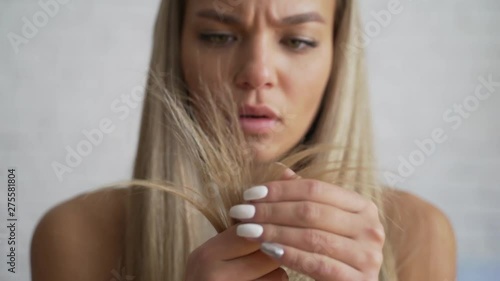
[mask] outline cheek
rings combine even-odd
[[[200,77],[205,79],[204,81],[208,79],[207,75],[211,75],[209,71],[207,71],[206,66],[210,64],[205,57],[201,54],[199,48],[198,50],[196,39],[189,34],[183,36],[182,40],[181,51],[181,62],[183,74],[186,82],[189,89],[195,91],[199,91],[201,88],[201,84]]]
[[[183,37],[182,41],[181,62],[183,74],[186,82],[190,90],[197,92],[201,92],[207,85],[212,91],[218,91],[222,89],[222,82],[227,80],[227,75],[230,59],[228,59],[228,54],[222,55],[216,55],[212,52],[204,48],[200,48],[196,38],[188,35]]]
[[[286,91],[287,95],[288,103],[290,107],[289,113],[291,118],[289,128],[302,137],[308,130],[316,116],[321,103],[326,85],[329,77],[330,71],[330,67],[312,67],[308,66],[298,70],[296,74],[289,73],[288,82],[289,80],[288,86]],[[311,63],[312,66],[318,66],[322,64],[317,64]]]
[[[289,130],[289,136],[292,137],[293,135],[292,141],[297,142],[306,134],[313,122],[318,110],[321,101],[322,95],[322,89],[314,89],[315,93],[312,93],[313,89],[307,87],[308,92],[304,92],[294,100],[294,113],[287,126]]]
[[[195,92],[203,92],[207,86],[210,90],[218,92],[223,90],[222,84],[227,81],[225,72],[226,70],[216,66],[222,63],[219,61],[215,61],[210,58],[196,57],[191,55],[187,55],[183,62],[184,76],[189,89]]]
[[[192,54],[194,50],[192,49],[193,44],[192,39],[191,41],[184,32],[181,41],[181,63],[182,73],[186,83],[188,84],[189,88],[190,88],[194,85],[190,85],[195,81],[194,77],[198,74],[193,71],[197,68],[196,67],[197,62],[193,58]]]

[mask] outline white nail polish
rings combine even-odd
[[[282,257],[284,253],[284,249],[279,244],[273,243],[263,242],[265,243],[262,243],[260,248],[262,252],[274,258],[278,258]]]
[[[263,228],[261,225],[257,224],[253,224],[249,223],[250,224],[244,224],[238,225],[237,230],[237,235],[241,237],[252,238],[257,238],[261,236],[263,232]]]
[[[244,191],[243,196],[244,200],[247,201],[252,200],[256,200],[261,199],[266,197],[268,193],[268,188],[265,186],[256,186]]]
[[[240,205],[236,205],[231,208],[229,212],[229,214],[232,218],[239,219],[248,219],[252,218],[255,214],[255,206],[251,205],[244,204]]]

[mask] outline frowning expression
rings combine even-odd
[[[318,111],[331,70],[333,51],[333,33],[335,0],[247,0],[243,1],[187,0],[182,32],[181,53],[183,75],[189,88],[196,91],[202,90],[202,83],[215,90],[223,84],[228,85],[240,108],[240,124],[255,152],[258,161],[271,161],[297,145],[308,131]]]

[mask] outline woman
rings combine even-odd
[[[45,215],[35,231],[32,246],[32,280],[333,280],[455,280],[455,241],[449,222],[439,210],[415,196],[389,189],[378,189],[372,166],[370,123],[362,54],[356,32],[359,28],[356,1],[342,0],[279,0],[265,1],[163,0],[157,21],[150,77],[143,112],[141,132],[132,188],[100,191],[75,198],[58,206]],[[192,203],[212,224],[218,233],[209,233],[200,216],[185,200]],[[331,148],[325,153],[325,143]]]

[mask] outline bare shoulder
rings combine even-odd
[[[32,238],[31,249],[31,258],[32,280],[36,281],[81,280],[100,280],[107,281],[113,279],[112,270],[116,268],[120,259],[123,255],[123,245],[125,229],[125,211],[126,189],[105,189],[88,193],[82,194],[59,204],[46,212],[37,225]]]
[[[400,280],[447,280],[451,281],[456,279],[456,243],[452,225],[447,217],[439,208],[417,196],[407,192],[394,190],[389,190],[385,192],[386,215],[389,220],[389,231],[388,236],[392,243],[396,254],[396,259],[399,270],[399,274]]]

